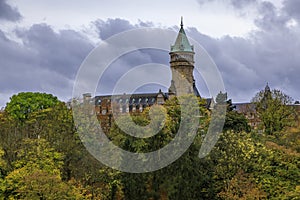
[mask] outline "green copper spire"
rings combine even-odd
[[[185,32],[183,28],[183,17],[181,17],[181,25],[180,23],[181,28],[180,29],[176,40],[174,45],[171,46],[171,52],[194,52],[193,46],[191,45],[190,44],[187,37]]]

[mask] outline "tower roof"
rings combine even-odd
[[[183,28],[183,18],[181,18],[181,25],[180,23],[181,28],[180,29],[174,45],[171,46],[171,52],[194,52],[193,45],[190,45],[190,44],[187,37],[185,32]]]
[[[271,93],[271,90],[268,83],[267,84],[265,87],[265,92],[264,90],[265,94],[270,93]]]

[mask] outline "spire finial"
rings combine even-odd
[[[267,81],[267,84],[265,88],[265,91],[270,91],[269,83]]]
[[[181,16],[181,25],[180,25],[182,29],[183,27],[183,16]]]

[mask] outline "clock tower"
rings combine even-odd
[[[181,95],[194,93],[196,96],[200,96],[198,91],[195,85],[195,82],[193,74],[194,66],[194,54],[195,54],[193,45],[190,44],[183,28],[183,19],[181,19],[180,29],[174,45],[171,46],[170,54],[170,65],[172,73],[172,78],[171,85],[169,89],[169,93],[171,94],[180,96]]]

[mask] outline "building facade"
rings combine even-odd
[[[187,94],[194,94],[199,97],[201,96],[196,87],[195,80],[193,75],[194,65],[194,54],[195,54],[193,45],[190,44],[183,27],[183,21],[181,17],[180,29],[174,44],[175,45],[171,45],[170,52],[170,67],[172,74],[172,78],[168,92],[163,92],[160,90],[156,93],[131,94],[109,95],[96,96],[92,98],[89,93],[83,95],[85,102],[95,102],[95,111],[100,121],[102,127],[105,131],[109,131],[113,120],[113,115],[116,115],[124,113],[141,113],[145,108],[150,107],[154,105],[163,105],[167,99],[172,98],[172,96],[179,96]]]

